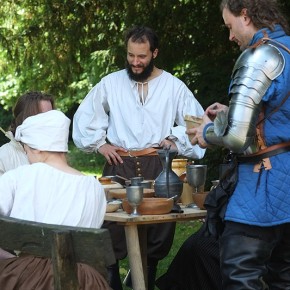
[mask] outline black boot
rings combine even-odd
[[[155,282],[156,278],[157,266],[155,265],[151,265],[147,267],[148,286],[148,290],[154,290],[155,288]]]
[[[269,259],[271,254],[271,248],[270,244],[264,241],[250,237],[245,236],[229,235],[231,236],[222,237],[220,241],[221,266],[223,282],[223,290],[245,290],[243,289],[251,290],[264,290],[269,289],[267,284],[264,279],[264,278],[267,273],[266,263]]]
[[[155,286],[155,281],[156,277],[157,267],[156,265],[152,266],[148,266],[147,268],[147,272],[148,290],[154,290]],[[131,272],[129,269],[128,273],[125,278],[123,282],[126,287],[131,288],[133,289],[131,277]]]
[[[108,267],[107,266],[108,274],[109,284],[112,289],[115,290],[123,290],[123,289],[120,277],[119,270],[119,266],[118,261],[117,263],[112,265]]]
[[[271,260],[269,264],[268,265],[268,269],[269,271],[267,277],[267,281],[270,287],[270,289],[280,290],[289,290],[290,288],[290,245],[289,238],[285,239],[287,240],[279,244],[279,246],[275,248],[272,252]]]

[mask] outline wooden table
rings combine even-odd
[[[186,208],[181,206],[183,213],[172,213],[160,215],[143,215],[135,217],[132,217],[125,212],[121,210],[111,213],[106,213],[105,218],[106,221],[113,221],[124,226],[126,238],[128,255],[131,272],[132,282],[134,290],[146,290],[147,278],[147,233],[145,225],[147,224],[158,223],[173,222],[191,220],[204,218],[206,214],[205,210]]]

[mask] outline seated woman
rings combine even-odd
[[[6,134],[10,141],[0,147],[0,176],[7,171],[15,168],[20,165],[29,164],[28,159],[24,151],[22,146],[14,138],[16,129],[27,117],[35,115],[39,113],[48,111],[54,109],[54,100],[52,96],[46,93],[40,92],[34,91],[36,92],[28,92],[20,96],[17,101],[13,109],[13,118],[12,122],[10,126],[10,130]]]
[[[100,228],[103,222],[106,208],[106,200],[104,190],[100,183],[92,176],[86,176],[77,170],[69,166],[66,159],[66,153],[68,149],[68,138],[70,121],[61,111],[52,110],[26,118],[21,125],[16,128],[15,139],[22,144],[31,165],[20,166],[3,174],[0,178],[0,214],[6,216],[27,220],[53,224],[94,228]],[[28,256],[18,257],[0,260],[0,290],[23,289],[53,289],[53,277],[50,259]],[[110,289],[105,280],[92,267],[82,264],[78,264],[78,272],[81,289]]]

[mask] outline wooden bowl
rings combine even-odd
[[[192,194],[193,202],[201,209],[205,209],[204,206],[204,202],[206,197],[208,193],[209,192],[203,192],[201,193],[194,193]]]
[[[112,178],[110,177],[104,176],[106,177],[102,177],[98,178],[99,182],[103,185],[107,185],[112,183]]]
[[[143,198],[143,199],[142,203],[138,206],[138,212],[142,215],[153,215],[164,214],[168,213],[172,210],[173,204],[174,203],[173,199],[168,200],[167,198],[156,198],[152,197],[154,198]],[[124,198],[122,202],[122,206],[124,211],[125,211],[129,214],[132,212],[132,208],[128,202],[127,198]]]
[[[122,203],[122,202],[118,200],[113,200],[115,201],[111,201],[107,203],[106,208],[106,212],[113,212],[117,211],[120,207]]]
[[[107,194],[107,200],[115,198],[118,199],[122,199],[126,198],[126,188],[121,188],[123,189],[110,189]],[[153,197],[155,192],[154,189],[148,189],[144,188],[143,193],[144,198]]]

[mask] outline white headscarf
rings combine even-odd
[[[22,124],[16,128],[15,139],[25,144],[34,149],[37,149],[42,151],[63,152],[68,152],[68,137],[69,133],[70,119],[65,116],[62,112],[55,110],[51,110],[44,113],[40,113],[36,115],[26,118]]]

